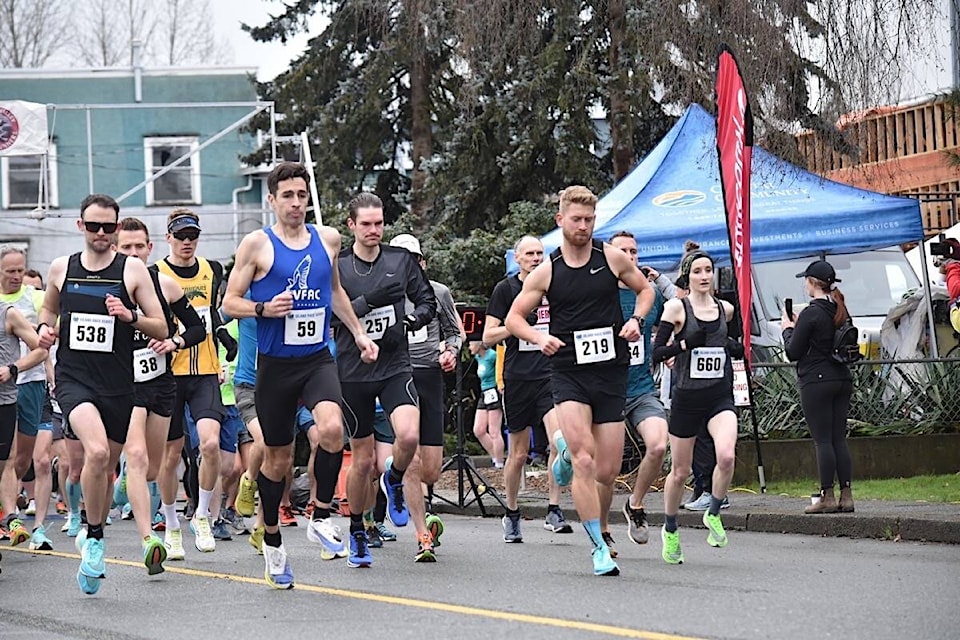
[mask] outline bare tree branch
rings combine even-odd
[[[8,68],[41,67],[64,46],[67,24],[67,3],[63,0],[0,0],[0,67]]]

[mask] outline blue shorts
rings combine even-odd
[[[298,432],[306,433],[309,429],[315,425],[315,421],[310,410],[309,410],[304,406],[300,406],[297,413],[296,420],[296,426]]]
[[[234,405],[226,405],[225,410],[225,416],[221,424],[219,439],[219,447],[221,451],[236,453],[239,433],[243,425],[238,408]],[[184,410],[185,423],[187,432],[186,436],[191,450],[199,449],[199,437],[195,421],[190,413],[189,405]]]
[[[19,432],[27,436],[36,436],[42,422],[42,414],[44,405],[48,397],[46,381],[40,380],[18,385],[17,404],[18,428]]]

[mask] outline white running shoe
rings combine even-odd
[[[213,552],[216,546],[215,539],[212,534],[211,524],[209,518],[205,516],[195,515],[190,524],[191,530],[195,536],[195,545],[198,551],[205,552]]]
[[[164,534],[164,545],[167,550],[167,560],[181,561],[185,559],[185,552],[182,541],[182,529],[167,529]]]
[[[342,533],[339,527],[335,525],[328,519],[312,520],[307,527],[307,538],[311,542],[321,545],[321,558],[325,560],[330,560],[338,557],[342,558],[348,556],[348,551],[342,539]]]

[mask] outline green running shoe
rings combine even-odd
[[[662,550],[662,559],[669,564],[682,564],[684,560],[680,544],[679,531],[669,532],[663,527],[661,528]]]
[[[702,521],[709,531],[707,541],[710,546],[721,548],[727,546],[728,542],[728,538],[723,526],[719,515],[712,515],[708,512],[704,512]]]

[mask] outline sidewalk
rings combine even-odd
[[[721,511],[725,528],[757,532],[799,534],[960,544],[960,504],[858,500],[854,489],[856,511],[852,513],[805,515],[802,510],[809,500],[777,495],[733,491],[729,496],[731,507]],[[465,479],[465,509],[458,508],[458,490],[435,491],[437,495],[453,503],[435,498],[433,505],[437,513],[484,515]],[[546,516],[547,495],[541,491],[520,491],[518,502],[525,518],[542,519]],[[663,493],[657,492],[646,495],[645,506],[649,523],[658,526],[663,523]],[[614,495],[610,516],[611,524],[626,524],[621,509],[628,494],[619,492]],[[702,527],[702,513],[680,509],[679,522],[682,527]],[[484,495],[481,500],[487,516],[503,516],[503,509],[492,495]],[[569,490],[564,490],[561,499],[561,506],[568,520],[576,520],[577,516]]]

